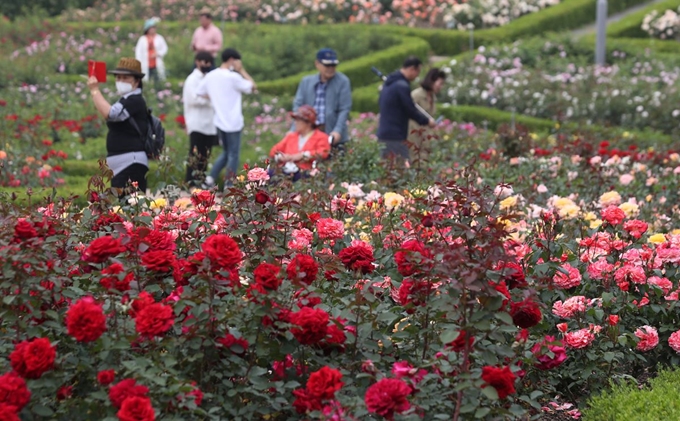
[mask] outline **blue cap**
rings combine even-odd
[[[151,27],[155,27],[158,23],[158,20],[160,19],[154,18],[149,18],[151,19],[147,19],[144,24],[143,31],[145,34]]]
[[[318,51],[316,57],[317,61],[324,65],[337,65],[339,62],[337,58],[337,55],[335,51],[329,48],[325,48]]]

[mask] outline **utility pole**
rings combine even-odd
[[[607,0],[597,0],[596,28],[597,32],[596,39],[595,64],[599,66],[604,66],[606,58],[606,39],[607,17]]]

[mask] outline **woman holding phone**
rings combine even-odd
[[[122,197],[127,187],[131,185],[132,191],[139,190],[145,194],[147,185],[146,176],[148,169],[148,160],[144,147],[144,139],[148,129],[148,114],[146,102],[142,94],[144,72],[141,71],[141,63],[133,58],[120,58],[117,67],[108,73],[115,75],[117,93],[122,96],[115,103],[111,104],[102,95],[97,78],[93,76],[89,76],[87,84],[90,90],[93,102],[98,112],[106,121],[108,131],[106,140],[107,156],[106,161],[113,174],[111,181],[111,187],[117,189],[118,195]]]

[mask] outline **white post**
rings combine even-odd
[[[469,46],[469,51],[474,51],[474,26],[472,25],[469,26],[470,31]]]
[[[606,58],[606,39],[607,17],[607,0],[598,0],[597,3],[596,28],[597,35],[596,36],[596,41],[595,64],[599,66],[604,66]]]

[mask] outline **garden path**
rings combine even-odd
[[[619,21],[629,15],[637,12],[654,4],[661,2],[665,0],[652,0],[642,4],[629,8],[618,13],[612,15],[608,17],[607,21],[607,25],[609,25]],[[570,31],[572,38],[579,38],[583,36],[595,33],[596,29],[596,23],[594,22],[590,24]]]

